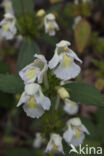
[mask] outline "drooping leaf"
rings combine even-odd
[[[34,55],[35,53],[39,53],[40,51],[38,46],[34,41],[30,40],[25,40],[21,48],[18,59],[17,64],[17,70],[18,72],[27,65],[31,63],[34,59]]]
[[[89,23],[87,23],[89,22],[84,19],[82,19],[76,26],[74,32],[76,44],[77,48],[79,52],[82,52],[86,46],[87,43],[90,35],[91,29],[91,27]]]
[[[0,91],[2,91],[6,93],[10,93],[15,94],[21,93],[23,90],[24,85],[23,82],[19,77],[20,76],[8,75],[10,74],[6,75],[7,74],[3,75],[5,74],[0,74]]]
[[[104,106],[104,96],[94,87],[85,83],[78,82],[80,83],[74,82],[76,83],[70,83],[66,85],[65,84],[65,88],[69,91],[71,99],[74,101],[76,101],[76,102],[88,105]]]
[[[34,12],[34,5],[33,0],[12,0],[12,3],[16,16],[22,16],[26,14],[33,14]]]

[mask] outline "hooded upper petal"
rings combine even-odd
[[[58,134],[55,133],[51,134],[49,143],[48,144],[45,151],[48,152],[53,152],[51,151],[56,152],[60,152],[64,154],[62,143],[62,137]]]
[[[58,64],[60,60],[60,58],[58,54],[57,55],[57,51],[55,51],[55,53],[51,60],[49,62],[49,68],[51,69],[55,68]]]
[[[19,72],[20,77],[23,79],[25,83],[32,83],[38,79],[38,83],[42,83],[43,79],[43,76],[46,71],[47,71],[48,67],[47,62],[44,56],[42,55],[38,55],[36,54],[34,55],[37,59],[34,60],[34,62],[28,65]]]

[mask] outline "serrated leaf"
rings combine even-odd
[[[91,27],[89,23],[84,19],[82,19],[76,26],[74,32],[75,39],[77,48],[79,52],[82,52],[86,46],[87,43],[91,32]]]
[[[17,70],[18,72],[27,65],[31,63],[34,59],[34,54],[36,53],[40,53],[39,47],[38,46],[34,41],[30,40],[25,40],[21,48],[18,59],[17,64]]]
[[[34,5],[33,0],[12,0],[12,3],[16,16],[22,16],[26,14],[33,14],[34,12]]]
[[[94,87],[85,83],[80,83],[82,82],[78,83],[76,82],[74,83],[70,83],[66,85],[65,84],[65,88],[69,91],[71,99],[74,101],[77,101],[75,102],[80,103],[88,105],[104,106],[104,96]]]
[[[22,93],[24,86],[23,82],[19,77],[19,76],[10,75],[8,74],[9,75],[4,74],[0,74],[0,91],[2,91],[6,93],[10,93],[15,94]]]

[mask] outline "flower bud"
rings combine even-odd
[[[69,98],[70,96],[67,90],[63,87],[59,87],[57,90],[57,91],[59,95],[62,99]]]
[[[39,9],[41,10],[37,11],[36,15],[37,17],[41,17],[45,15],[45,10],[43,9]]]

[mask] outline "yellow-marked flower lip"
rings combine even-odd
[[[37,68],[32,68],[34,69],[30,69],[26,74],[26,77],[30,80],[32,80],[34,78]]]
[[[33,96],[31,97],[30,98],[28,102],[27,105],[30,109],[35,109],[37,106],[36,102]]]
[[[63,56],[62,65],[63,67],[67,67],[71,66],[73,61],[70,59],[70,57],[65,54]]]
[[[5,23],[2,27],[5,32],[8,32],[8,22],[6,25]]]
[[[79,137],[83,134],[82,133],[77,127],[76,129],[75,132],[76,130],[76,135],[74,136],[76,139],[81,138]]]
[[[58,148],[55,144],[52,149],[54,152],[58,151]]]
[[[53,24],[50,24],[49,28],[50,30],[54,30],[55,29]]]

